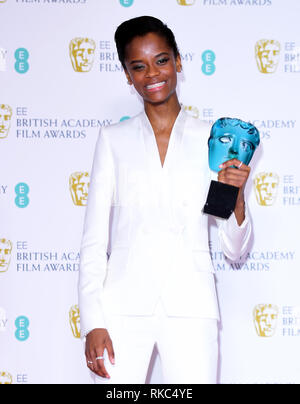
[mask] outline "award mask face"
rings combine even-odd
[[[218,172],[220,171],[220,165],[227,161],[235,158],[247,165],[249,164],[253,156],[255,150],[260,142],[260,138],[258,130],[251,124],[238,119],[226,118],[221,118],[213,125],[208,143],[209,147],[209,165],[211,170]]]

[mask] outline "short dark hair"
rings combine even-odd
[[[125,68],[126,47],[135,37],[140,36],[144,36],[150,33],[155,33],[164,38],[166,41],[169,47],[173,50],[175,58],[179,55],[179,50],[173,33],[169,27],[160,20],[154,17],[148,16],[142,16],[140,17],[134,18],[124,22],[118,27],[115,33],[115,40],[119,59],[123,67]]]

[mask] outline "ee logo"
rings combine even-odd
[[[134,1],[135,0],[120,0],[120,4],[124,7],[129,7],[133,5]]]
[[[16,206],[20,208],[26,208],[29,204],[29,200],[28,196],[29,190],[29,186],[25,183],[20,183],[16,185],[15,190],[16,195],[15,202]]]
[[[28,58],[29,60],[29,53],[27,49],[23,48],[20,48],[15,51],[15,58],[16,60],[15,65],[15,69],[18,73],[23,74],[27,73],[29,69]]]
[[[130,117],[128,116],[123,116],[120,120],[120,122],[122,122],[130,119]]]
[[[29,321],[27,317],[23,316],[19,316],[15,321],[16,330],[15,332],[15,336],[17,340],[22,342],[27,340],[28,339],[30,334],[28,330],[29,325]]]
[[[202,55],[202,59],[203,63],[202,67],[202,71],[205,75],[209,76],[214,74],[216,70],[215,62],[216,58],[216,56],[214,52],[210,50],[206,50]]]

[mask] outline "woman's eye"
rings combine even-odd
[[[144,66],[142,65],[135,65],[133,68],[133,70],[138,71],[142,70]]]
[[[170,59],[166,57],[161,59],[160,59],[156,62],[161,65],[163,64],[166,64],[169,60]]]

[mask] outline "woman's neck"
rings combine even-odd
[[[167,102],[159,104],[154,104],[146,103],[144,104],[145,108],[145,112],[153,128],[155,134],[165,131],[173,127],[175,121],[181,109],[180,103],[179,102],[177,96],[171,99]]]

